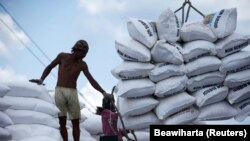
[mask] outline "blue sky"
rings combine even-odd
[[[126,29],[126,17],[132,17],[156,21],[161,12],[168,8],[175,10],[180,7],[184,0],[97,0],[19,0],[0,0],[0,3],[4,5],[12,15],[47,55],[50,59],[54,59],[59,52],[70,52],[71,48],[77,40],[84,39],[89,43],[90,49],[88,55],[84,60],[87,62],[90,71],[95,78],[105,90],[109,91],[118,82],[110,73],[111,69],[115,68],[122,61],[116,52],[114,44],[115,39],[128,36]],[[44,70],[44,66],[39,63],[12,34],[0,20],[0,77],[7,80],[39,78]],[[250,34],[250,17],[248,13],[250,12],[250,0],[191,0],[194,6],[200,10],[205,14],[213,13],[222,9],[227,8],[237,7],[238,15],[238,19],[237,32]],[[24,32],[15,25],[13,21],[4,11],[0,6],[0,18],[6,22],[11,28],[46,65],[50,63],[38,50],[30,40],[25,36]],[[49,90],[53,90],[56,84],[56,80],[51,74],[45,80],[46,86]],[[81,74],[78,80],[78,89],[84,89],[88,86],[86,78]],[[190,21],[198,21],[202,18],[195,13],[191,12]],[[52,71],[56,74],[56,68]]]

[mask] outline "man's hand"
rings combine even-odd
[[[32,79],[28,81],[31,81],[29,82],[35,83],[39,85],[44,85],[43,82],[43,80],[41,79]]]

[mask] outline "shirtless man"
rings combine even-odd
[[[80,137],[79,118],[80,120],[80,107],[76,87],[76,83],[79,75],[81,71],[82,71],[92,86],[106,97],[107,93],[103,90],[97,82],[92,76],[89,71],[86,63],[82,60],[86,55],[88,51],[88,46],[87,42],[83,40],[78,40],[72,48],[71,53],[60,53],[45,69],[40,79],[36,80],[38,84],[42,84],[45,79],[51,71],[55,66],[59,65],[57,85],[56,84],[55,96],[56,106],[59,108],[60,112],[58,115],[59,116],[60,132],[62,137],[64,141],[68,141],[68,136],[66,127],[67,111],[71,117],[73,128],[73,135],[74,141],[79,141]]]

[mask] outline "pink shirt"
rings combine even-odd
[[[104,135],[110,136],[111,135],[116,135],[118,134],[119,141],[123,140],[122,139],[122,136],[120,132],[118,132],[117,128],[118,114],[114,112],[110,111],[112,110],[105,109],[105,111],[104,109],[101,115],[102,117],[102,123],[103,131]],[[109,124],[110,117],[112,122],[110,123]]]

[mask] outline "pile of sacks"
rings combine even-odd
[[[0,83],[0,140],[3,141],[46,141],[62,141],[59,128],[58,115],[59,109],[55,105],[54,97],[54,93],[50,93],[42,86],[35,84],[27,82],[12,82],[8,83]],[[88,118],[84,115],[85,111],[84,104],[80,100],[81,110],[82,108],[81,115],[80,127],[81,131],[81,140],[96,141],[91,135],[85,128],[87,126],[91,127],[89,122],[84,123]],[[73,141],[72,132],[72,125],[70,120],[68,120],[67,125],[69,141]]]
[[[127,20],[127,28],[131,39],[116,40],[115,45],[117,52],[124,61],[118,66],[114,68],[111,72],[119,81],[116,87],[116,93],[118,97],[117,105],[123,117],[124,122],[127,129],[138,130],[148,128],[150,124],[192,124],[198,121],[216,120],[229,119],[233,117],[239,121],[244,120],[250,113],[250,52],[241,50],[250,44],[250,36],[241,35],[234,32],[236,28],[237,14],[236,8],[225,9],[207,16],[199,22],[180,24],[177,16],[169,9],[161,13],[157,22],[131,18]]]

